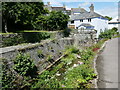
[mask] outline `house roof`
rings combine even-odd
[[[46,8],[51,11],[52,11],[52,7],[48,5],[44,5],[44,8]]]
[[[83,23],[78,26],[79,27],[83,26],[89,29],[94,29],[94,26],[88,23]]]
[[[71,12],[75,13],[79,12],[80,13],[88,12],[83,8],[71,8]]]
[[[89,26],[94,27],[94,26],[88,23],[83,23],[81,24],[77,27],[83,26],[88,27]]]
[[[52,7],[52,10],[57,11],[64,11],[66,9],[62,7]]]
[[[72,15],[70,16],[70,20],[85,19],[92,18],[98,17],[103,18],[105,18],[103,16],[99,14],[94,12],[93,13],[87,12],[85,12],[81,14]]]

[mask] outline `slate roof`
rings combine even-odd
[[[44,5],[44,8],[46,8],[51,11],[52,11],[52,7],[47,5]]]
[[[88,26],[94,26],[88,23],[82,23],[82,24],[77,27],[83,26],[87,27]]]
[[[94,26],[88,23],[83,23],[77,27],[83,26],[90,29],[94,29]]]
[[[82,19],[86,19],[98,17],[105,18],[103,16],[94,12],[93,13],[87,12],[80,14],[76,14],[75,16],[75,14],[70,16],[70,20],[76,20],[79,19],[77,20]]]
[[[66,10],[66,13],[69,15],[71,15],[71,10]]]
[[[52,7],[52,10],[55,11],[64,11],[66,9],[62,7]]]
[[[71,12],[74,13],[82,13],[87,12],[85,9],[81,8],[71,8]]]

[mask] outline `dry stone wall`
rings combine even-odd
[[[0,48],[0,58],[2,58],[6,59],[10,67],[12,67],[14,64],[12,60],[14,60],[18,53],[23,52],[21,53],[26,53],[30,55],[31,59],[33,59],[33,60],[39,71],[40,72],[44,70],[44,69],[50,65],[52,65],[55,61],[57,59],[63,55],[63,52],[67,46],[72,46],[72,45],[81,47],[86,45],[91,46],[89,45],[93,44],[94,40],[91,39],[91,35],[89,34],[81,34],[77,33],[75,34],[73,33],[70,37],[66,38],[61,38],[61,33],[58,33],[58,35],[56,34],[58,37],[56,39],[52,40],[45,40],[40,43],[31,44],[21,45],[13,46],[2,48]],[[7,37],[4,38],[15,37],[16,37],[16,35],[14,36],[15,35],[11,35]],[[49,56],[52,60],[52,62],[47,60]]]
[[[61,56],[62,56],[63,52],[63,50],[67,47],[65,46],[70,46],[74,44],[74,40],[71,38],[62,38],[58,40],[57,39],[55,40],[49,40],[49,41],[47,40],[41,43],[31,44],[23,46],[15,46],[3,48],[1,48],[2,52],[0,52],[1,56],[0,54],[1,58],[2,58],[6,59],[9,63],[9,65],[11,68],[14,64],[12,60],[16,58],[14,57],[16,57],[19,52],[20,54],[20,52],[29,54],[33,60],[35,64],[38,68],[39,72],[40,72],[46,68],[48,66],[52,64],[55,60]],[[47,56],[48,58],[50,55],[53,60],[54,61],[50,62],[47,60]]]

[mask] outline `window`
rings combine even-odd
[[[80,19],[80,22],[83,22],[83,19]]]
[[[71,23],[74,23],[74,20],[72,20]]]
[[[88,22],[91,22],[91,19],[88,19]]]

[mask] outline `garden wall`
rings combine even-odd
[[[63,37],[63,33],[61,32],[56,32],[58,31],[54,32],[29,32],[21,33],[7,34],[0,34],[0,39],[1,37],[0,44],[0,48],[3,47],[12,46],[24,43],[31,43],[40,42],[42,40],[49,38],[56,39],[54,38],[59,39]]]
[[[45,41],[41,43],[31,44],[23,46],[14,46],[10,47],[2,48],[2,52],[0,52],[0,56],[2,56],[2,58],[7,60],[8,63],[9,61],[9,66],[12,67],[14,63],[13,62],[12,60],[16,58],[14,57],[16,57],[19,52],[20,54],[20,52],[29,54],[31,58],[32,58],[38,69],[38,71],[40,71],[44,70],[47,66],[51,65],[54,61],[55,60],[59,58],[61,55],[62,57],[63,51],[67,46],[69,46],[73,45],[74,41],[72,38],[64,38],[57,40],[58,39],[54,40],[45,40]],[[51,62],[46,59],[49,57],[53,59],[53,61]]]
[[[52,65],[55,61],[57,59],[63,55],[64,51],[67,46],[73,46],[71,45],[79,46],[81,48],[83,46],[90,46],[94,41],[90,38],[90,34],[84,35],[86,34],[74,34],[70,37],[66,38],[60,38],[62,37],[61,34],[56,34],[55,38],[57,36],[59,37],[53,40],[45,40],[40,43],[29,44],[13,46],[2,48],[0,48],[0,50],[3,50],[0,53],[1,58],[6,59],[10,67],[10,69],[13,65],[14,64],[12,60],[14,60],[18,53],[23,52],[21,53],[26,53],[30,55],[31,59],[33,59],[34,62],[37,67],[39,72],[43,71],[47,67],[50,65]],[[4,39],[12,37],[13,39],[13,37],[17,37],[17,33],[16,35],[9,35],[6,37],[4,37]],[[51,58],[52,60],[52,62],[47,60],[49,59],[47,58]]]

